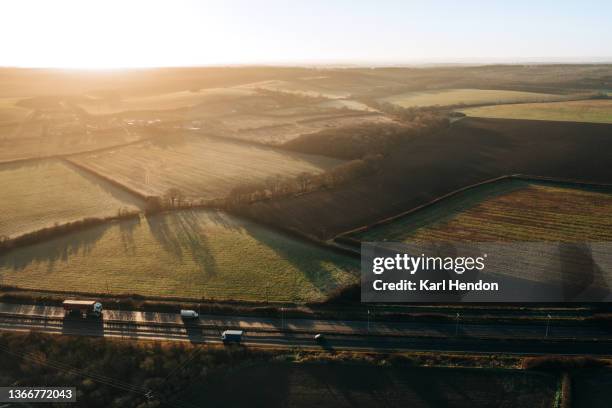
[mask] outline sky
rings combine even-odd
[[[0,66],[83,68],[108,68],[253,64],[309,65],[316,64],[398,65],[428,63],[513,62],[607,62],[612,61],[612,1],[494,1],[484,1],[304,0],[300,1],[214,0],[0,0]]]

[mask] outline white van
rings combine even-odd
[[[222,333],[221,337],[221,341],[222,340],[224,344],[235,343],[239,344],[241,341],[243,335],[243,331],[241,330],[226,330]]]
[[[186,319],[196,319],[200,316],[199,315],[196,311],[192,310],[181,310],[180,313],[181,318]]]

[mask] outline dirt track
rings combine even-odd
[[[321,238],[328,239],[342,232],[412,208],[464,186],[502,175],[516,173],[608,183],[612,181],[612,125],[580,123],[472,118],[465,118],[438,135],[407,141],[389,157],[380,173],[360,179],[332,191],[324,191],[276,201],[258,203],[239,209],[242,214],[282,228],[288,228]]]

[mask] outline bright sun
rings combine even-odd
[[[4,17],[0,26],[0,35],[14,41],[3,41],[2,61],[19,61],[18,65],[25,66],[78,68],[111,68],[201,64],[216,62],[203,60],[202,56],[186,49],[193,41],[194,32],[191,28],[207,24],[205,16],[190,11],[191,3],[185,3],[180,7],[172,7],[171,2],[140,1],[73,1],[69,0],[39,1],[26,0],[7,3],[0,5]]]

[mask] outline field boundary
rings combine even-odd
[[[44,160],[63,160],[70,157],[94,153],[98,153],[106,151],[133,145],[136,144],[160,137],[160,135],[154,135],[126,143],[102,147],[90,150],[85,150],[77,152],[61,154],[56,154],[43,156],[29,157],[0,161],[0,166],[14,164],[26,164]]]
[[[5,240],[0,240],[0,255],[19,247],[35,244],[80,230],[118,221],[129,219],[140,218],[141,211],[132,211],[106,217],[89,217],[65,223],[43,228],[33,231]]]
[[[70,166],[73,166],[80,170],[81,170],[98,178],[102,179],[116,187],[132,195],[136,196],[141,199],[147,203],[155,196],[149,196],[135,190],[133,190],[125,185],[110,177],[96,171],[92,169],[87,166],[72,160],[68,158],[61,158],[60,160],[66,163]]]
[[[544,182],[567,185],[568,187],[612,189],[612,183],[604,183],[571,179],[532,175],[520,174],[510,174],[489,179],[457,189],[411,209],[389,217],[384,218],[373,223],[361,226],[341,233],[335,236],[332,241],[352,247],[360,246],[362,241],[353,238],[352,235],[368,231],[379,226],[388,224],[404,217],[408,216],[437,204],[445,200],[456,196],[462,193],[485,186],[490,185],[504,181],[514,180]]]

